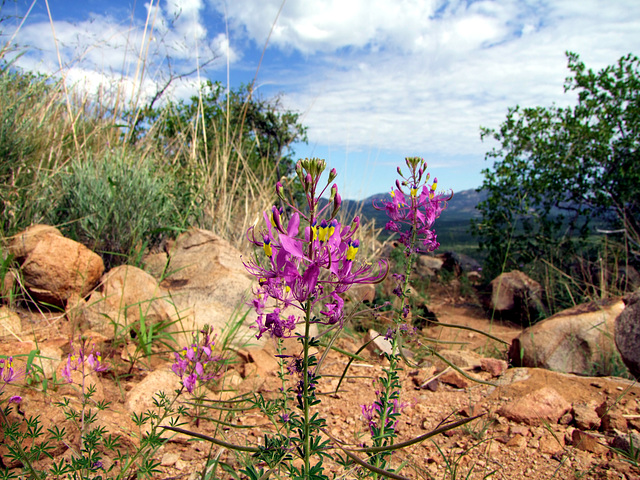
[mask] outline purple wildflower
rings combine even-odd
[[[96,350],[95,342],[91,344],[91,350],[88,350],[89,346],[89,340],[85,338],[79,337],[79,346],[77,350],[71,345],[71,351],[68,356],[67,361],[62,369],[61,373],[68,383],[73,383],[72,372],[80,370],[83,375],[88,375],[91,371],[98,372],[103,372],[108,370],[109,366],[103,362],[100,352]]]
[[[428,186],[429,174],[424,175],[425,163],[423,159],[415,158],[407,158],[406,163],[412,173],[407,177],[402,176],[403,182],[396,181],[396,188],[391,190],[391,199],[384,201],[379,206],[374,200],[373,207],[379,210],[385,210],[390,219],[385,228],[390,231],[398,232],[400,242],[405,245],[408,254],[420,251],[433,251],[439,247],[436,234],[431,230],[434,223],[446,205],[451,196],[446,197],[441,194],[436,194],[437,184],[437,178]],[[421,243],[421,247],[417,247],[417,243]],[[414,252],[409,251],[412,247]],[[409,189],[406,193],[404,189]],[[401,225],[405,226],[404,230]]]
[[[18,369],[14,368],[13,357],[9,357],[7,358],[0,358],[0,394],[1,396],[6,385],[13,383],[22,378],[23,378],[26,372],[24,368]],[[11,396],[9,399],[9,403],[21,403],[22,397],[18,396]]]
[[[379,425],[381,418],[382,407],[379,401],[375,401],[370,405],[361,405],[362,415],[367,424],[373,437],[376,435],[375,430],[384,426]],[[410,404],[404,403],[400,403],[397,398],[393,399],[392,404],[387,406],[386,424],[384,427],[386,429],[395,429],[398,423],[397,416]]]
[[[5,358],[0,358],[0,382],[3,382],[0,386],[0,392],[2,391],[1,387],[7,384],[11,383],[20,378],[24,375],[24,371],[15,369],[13,362],[13,357]]]
[[[342,225],[335,217],[341,203],[335,183],[330,187],[331,201],[320,209],[319,198],[327,190],[329,183],[322,190],[318,189],[324,162],[316,159],[297,163],[296,170],[303,184],[310,213],[305,214],[292,203],[286,202],[282,185],[278,183],[275,188],[279,198],[288,204],[288,211],[293,211],[287,223],[284,218],[284,211],[275,207],[264,213],[265,228],[259,231],[253,227],[248,230],[247,239],[265,253],[254,256],[253,260],[244,263],[247,270],[258,279],[259,286],[254,291],[255,297],[251,303],[257,314],[257,339],[268,331],[272,337],[285,338],[293,336],[295,325],[303,322],[307,311],[313,311],[317,305],[320,315],[312,322],[340,326],[344,323],[343,296],[354,284],[380,282],[386,275],[389,266],[383,260],[374,265],[355,263],[360,241],[355,236],[361,221],[357,216],[350,225]],[[267,312],[268,299],[274,301],[271,312]],[[300,226],[303,219],[307,227]]]
[[[213,347],[215,342],[211,335],[209,326],[205,326],[200,332],[201,338],[196,337],[196,341],[178,352],[174,352],[175,361],[172,365],[171,369],[182,381],[183,385],[188,392],[192,393],[199,382],[206,382],[214,378],[218,375],[218,370],[220,357],[213,354]]]

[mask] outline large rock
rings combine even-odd
[[[180,315],[186,328],[199,329],[208,323],[220,337],[220,331],[228,330],[232,320],[241,318],[245,313],[249,312],[235,338],[235,343],[240,344],[246,341],[257,343],[254,336],[256,331],[248,327],[255,324],[256,316],[247,304],[250,298],[254,278],[248,274],[241,260],[241,253],[220,237],[209,231],[198,229],[192,229],[178,237],[168,248],[169,263],[165,271],[166,275],[160,285],[170,294],[171,299]]]
[[[422,277],[435,277],[437,273],[442,268],[444,263],[444,259],[439,256],[429,255],[418,255],[415,266],[415,270],[418,275]]]
[[[171,365],[167,364],[157,368],[151,372],[141,381],[135,385],[126,395],[124,407],[129,414],[144,414],[149,411],[153,412],[161,416],[164,412],[155,405],[154,399],[160,399],[163,393],[170,400],[176,399],[176,390],[181,389],[182,385],[180,379],[171,369]],[[174,422],[186,421],[187,419],[176,413],[164,419],[162,425],[170,425]],[[142,426],[143,433],[146,434],[151,430],[152,426],[148,423]],[[189,437],[181,436],[188,439]],[[172,432],[169,436],[173,436]]]
[[[442,256],[443,260],[442,268],[453,272],[458,276],[464,273],[476,272],[481,270],[481,264],[473,258],[464,254],[449,251],[444,253]]]
[[[85,319],[90,329],[105,335],[111,335],[128,334],[132,326],[139,323],[142,316],[147,325],[171,321],[178,318],[178,313],[174,306],[169,300],[168,293],[160,287],[156,279],[144,271],[134,266],[123,265],[112,269],[103,276],[98,290],[93,293],[84,307]]]
[[[10,243],[9,250],[21,263],[21,269],[25,285],[34,299],[56,305],[65,305],[68,299],[73,295],[86,296],[96,285],[105,268],[101,257],[79,243],[64,237],[55,228],[43,225],[36,225],[15,236]]]
[[[37,244],[50,236],[54,236],[63,237],[62,233],[56,228],[48,225],[37,224],[28,228],[11,239],[9,246],[9,250],[19,262],[25,261],[30,252],[34,250]]]
[[[628,296],[623,299],[625,306],[624,310],[619,314],[615,321],[615,343],[625,364],[631,373],[636,379],[640,380],[640,290]]]
[[[529,425],[543,425],[548,423],[555,424],[563,415],[571,410],[571,404],[564,399],[554,388],[544,387],[529,394],[511,401],[502,407],[498,412],[498,414],[512,421]]]
[[[613,340],[615,319],[622,311],[624,307],[622,300],[600,304],[593,302],[577,306],[554,315],[526,329],[512,342],[509,354],[510,360],[515,366],[538,367],[561,372],[596,375],[610,375],[611,362],[615,357],[615,346]]]
[[[491,292],[490,308],[501,318],[506,319],[528,325],[532,323],[544,310],[542,303],[542,288],[540,284],[530,278],[522,272],[517,271],[503,273],[490,282]]]

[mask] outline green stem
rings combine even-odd
[[[308,477],[310,470],[310,452],[311,448],[310,427],[309,423],[310,417],[310,413],[308,393],[309,387],[309,346],[310,326],[311,302],[307,302],[305,325],[305,330],[303,352],[303,389],[302,396],[304,415],[303,433],[304,437],[303,451],[304,453],[304,475]]]
[[[416,213],[414,213],[414,217],[412,233],[404,274],[404,282],[402,286],[401,306],[394,320],[396,330],[392,337],[391,354],[387,356],[389,363],[389,368],[384,370],[387,377],[384,392],[381,392],[380,399],[382,407],[379,426],[381,435],[373,441],[376,447],[388,446],[393,444],[393,438],[394,428],[392,427],[387,432],[387,422],[389,414],[389,409],[393,404],[393,398],[397,388],[397,394],[399,399],[399,385],[397,382],[397,374],[399,351],[401,347],[400,334],[398,327],[401,321],[405,304],[408,300],[409,285],[409,281],[415,259],[414,249],[417,239],[417,231],[415,227],[417,223]],[[375,455],[374,463],[375,467],[386,467],[386,462],[382,456]],[[379,477],[379,473],[374,473],[375,480]]]
[[[11,438],[19,452],[22,461],[30,472],[33,478],[37,480],[42,479],[33,466],[31,460],[27,454],[24,450],[20,442],[16,440],[12,435]],[[6,416],[2,407],[0,407],[0,413],[5,425],[9,426],[9,422]]]

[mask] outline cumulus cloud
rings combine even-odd
[[[226,66],[225,55],[232,63],[241,56],[229,44],[226,34],[218,32],[208,33],[202,14],[206,4],[201,0],[166,0],[159,5],[151,3],[145,5],[147,17],[139,18],[116,18],[112,16],[91,13],[85,18],[73,21],[56,19],[27,22],[16,36],[18,44],[26,48],[16,63],[23,68],[50,74],[64,74],[68,81],[97,92],[102,81],[112,84],[116,80],[124,91],[139,91],[147,99],[172,76],[176,77],[192,71],[212,58],[218,60],[212,65],[218,68]],[[176,85],[176,91],[186,95],[187,87]],[[184,84],[193,88],[193,79],[186,79]]]
[[[308,57],[305,75],[301,76],[297,85],[290,85],[284,100],[288,107],[304,112],[311,142],[322,145],[346,146],[350,149],[377,149],[416,152],[446,156],[474,155],[480,159],[488,148],[479,139],[479,126],[497,127],[510,106],[565,104],[574,100],[562,90],[567,74],[565,50],[577,51],[589,67],[600,68],[614,62],[621,56],[640,47],[640,37],[632,33],[640,30],[640,6],[633,2],[604,7],[597,2],[567,1],[550,4],[546,2],[416,2],[350,2],[351,8],[342,7],[344,2],[314,2],[315,9],[324,8],[322,12],[303,10],[297,1],[284,10],[279,23],[284,25],[276,42],[304,52],[318,52]],[[237,6],[233,12],[257,41],[265,32],[254,26],[254,17]],[[307,22],[318,29],[301,28]],[[333,26],[327,18],[336,18]],[[298,30],[286,27],[298,24]]]

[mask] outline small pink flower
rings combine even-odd
[[[196,386],[197,374],[194,372],[189,375],[183,379],[183,384],[189,393],[192,393]]]

